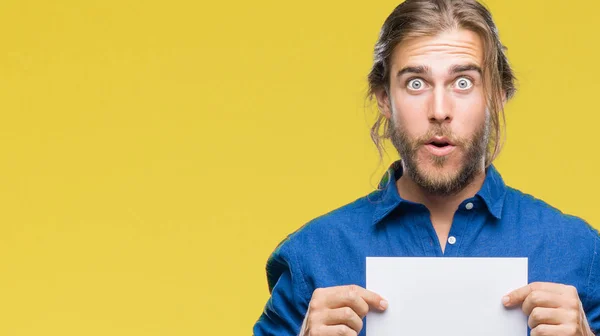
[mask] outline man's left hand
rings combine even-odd
[[[513,291],[503,298],[503,302],[506,307],[513,307],[522,304],[522,310],[529,317],[528,324],[531,329],[531,336],[594,336],[590,328],[578,294],[577,289],[573,286],[554,283],[542,282],[535,282],[520,288]]]

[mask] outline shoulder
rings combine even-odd
[[[362,197],[311,220],[295,231],[286,236],[278,245],[270,256],[267,262],[267,271],[269,278],[274,280],[286,269],[297,269],[301,272],[301,258],[308,258],[317,251],[332,251],[332,244],[364,234],[371,226],[374,210],[377,204],[377,194],[373,193],[368,196]]]
[[[525,230],[533,230],[545,232],[554,237],[571,241],[576,241],[585,245],[593,248],[597,245],[600,238],[598,231],[582,218],[571,214],[565,213],[552,205],[538,198],[514,188],[507,187],[507,191],[503,215],[515,217],[516,221]]]
[[[371,195],[359,198],[352,202],[344,205],[311,220],[297,230],[286,237],[280,244],[280,248],[285,248],[304,247],[310,243],[317,243],[325,241],[329,238],[334,237],[340,238],[340,235],[349,235],[360,234],[369,229],[377,203],[376,198]]]

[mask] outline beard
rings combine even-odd
[[[447,196],[454,195],[461,191],[472,182],[479,171],[486,154],[489,138],[489,114],[486,113],[485,122],[480,125],[471,138],[457,138],[448,127],[437,124],[433,124],[425,135],[417,138],[409,138],[405,129],[402,125],[398,125],[392,116],[391,120],[390,140],[400,155],[405,169],[404,173],[426,192],[438,196]],[[418,151],[430,141],[433,136],[440,136],[447,137],[452,144],[456,146],[455,150],[448,155],[444,156],[429,155],[425,160],[429,160],[435,169],[428,169],[423,166],[427,163],[418,157]],[[434,171],[444,167],[450,156],[460,149],[463,155],[460,166],[457,170],[446,172]]]

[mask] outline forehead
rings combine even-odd
[[[408,38],[403,41],[396,46],[391,60],[392,70],[394,72],[407,66],[427,66],[435,70],[437,68],[446,68],[458,64],[469,63],[477,65],[481,67],[483,62],[483,44],[479,35],[472,31],[464,29],[456,29],[445,31],[434,36],[428,36]]]

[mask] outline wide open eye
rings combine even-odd
[[[409,90],[418,91],[422,90],[425,86],[425,82],[421,79],[417,78],[413,79],[412,79],[407,83],[407,87]]]
[[[469,78],[463,77],[459,77],[455,82],[455,86],[460,90],[466,90],[470,89],[473,85],[473,83]]]

